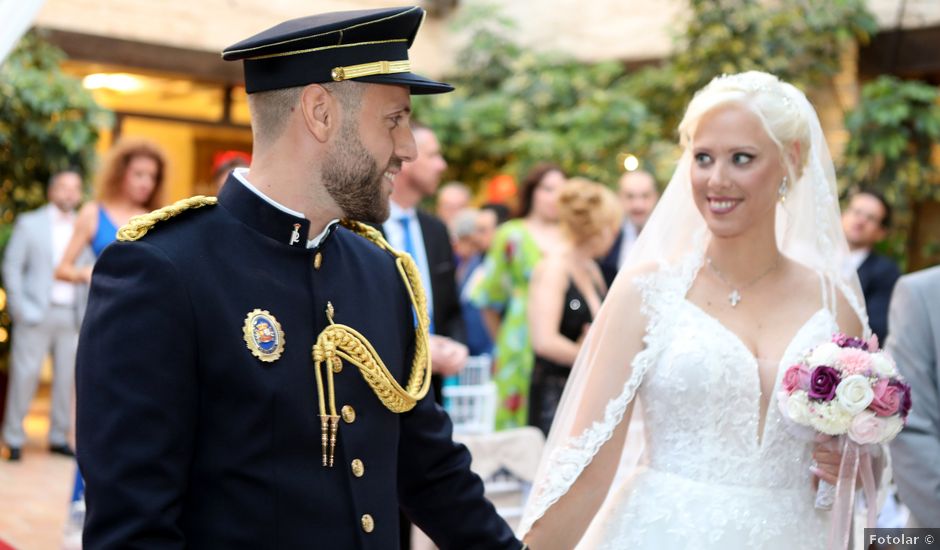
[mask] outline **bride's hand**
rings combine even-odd
[[[815,465],[811,466],[810,470],[816,477],[813,481],[815,487],[818,483],[816,478],[824,480],[833,485],[837,484],[842,456],[833,438],[828,438],[824,440],[817,442],[814,448],[813,455]]]

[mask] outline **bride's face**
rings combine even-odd
[[[699,123],[692,138],[691,184],[696,205],[712,233],[721,237],[737,236],[761,224],[768,224],[772,229],[779,185],[785,173],[778,147],[767,134],[757,116],[741,105],[727,104],[705,114]]]

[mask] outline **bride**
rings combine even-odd
[[[839,220],[833,165],[815,112],[802,92],[767,73],[751,72],[716,78],[693,98],[679,127],[684,153],[659,206],[630,254],[600,312],[574,366],[519,529],[532,550],[583,548],[649,549],[826,548],[832,512],[814,509],[817,480],[837,482],[841,455],[789,432],[774,399],[781,373],[805,351],[840,331],[855,337],[870,334],[857,277],[842,279],[840,267],[848,251]],[[637,400],[642,410],[645,447],[640,465],[628,459],[633,453],[624,445]]]

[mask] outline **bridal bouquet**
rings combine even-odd
[[[875,485],[872,464],[872,455],[879,455],[877,445],[892,440],[903,428],[911,407],[911,389],[899,375],[896,365],[889,355],[879,349],[876,336],[867,341],[837,333],[831,340],[808,351],[800,362],[785,370],[777,398],[783,416],[816,441],[827,439],[829,445],[839,445],[843,451],[837,486],[820,479],[815,505],[819,509],[831,510],[835,506],[831,540],[846,540],[857,476],[861,478],[869,510],[869,523],[874,526]]]
[[[800,362],[785,371],[782,381],[782,388],[778,393],[778,403],[785,417],[798,424],[830,436],[845,436],[858,445],[884,443],[893,439],[903,427],[911,407],[911,389],[899,375],[894,361],[883,351],[879,350],[876,337],[868,341],[836,334],[833,339],[809,351]]]

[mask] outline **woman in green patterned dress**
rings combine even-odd
[[[528,395],[534,358],[531,346],[527,317],[529,282],[532,271],[546,250],[558,243],[559,239],[557,196],[566,179],[560,168],[551,164],[542,164],[530,171],[523,181],[520,199],[520,217],[505,223],[499,228],[483,265],[484,275],[472,292],[472,300],[481,309],[488,328],[495,339],[494,378],[498,391],[496,429],[500,430],[527,425]]]

